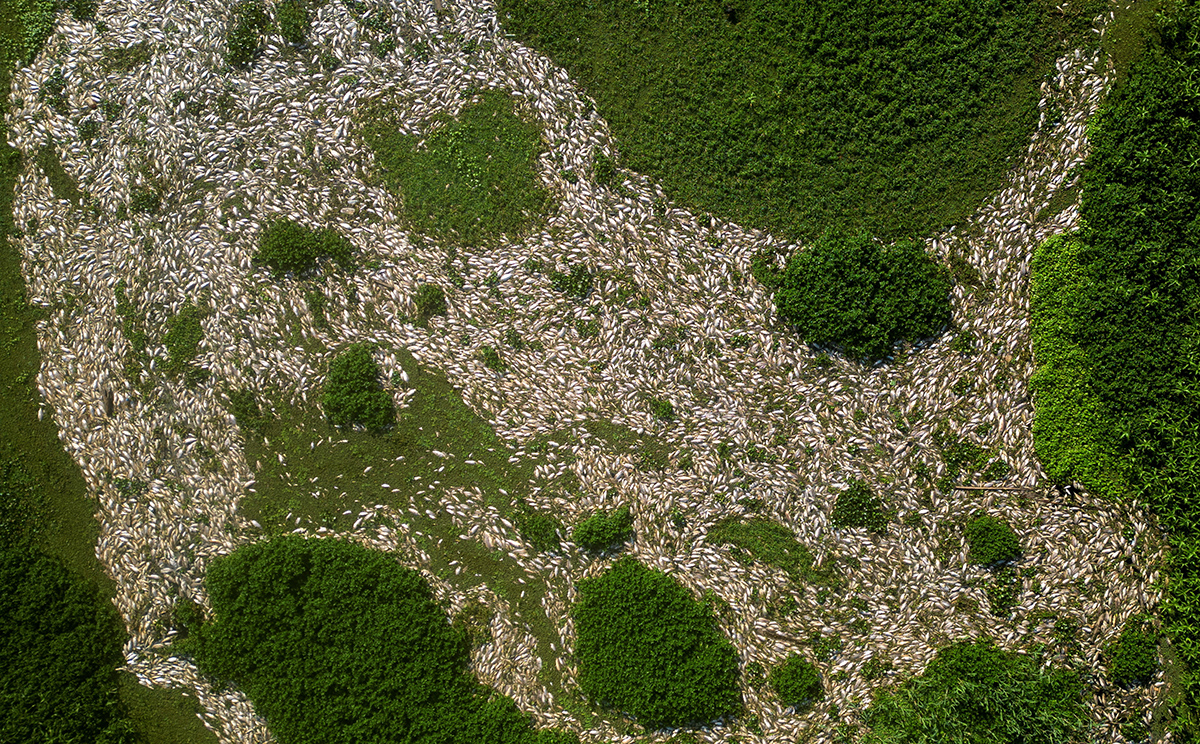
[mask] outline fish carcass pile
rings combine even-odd
[[[767,247],[783,253],[803,248],[677,207],[649,178],[626,172],[616,189],[563,173],[590,174],[594,154],[616,152],[605,122],[563,69],[503,35],[491,3],[449,4],[440,17],[430,3],[369,1],[361,14],[336,1],[321,6],[302,51],[273,35],[251,71],[232,70],[223,63],[231,8],[208,1],[102,2],[97,15],[105,29],[61,15],[41,55],[13,76],[9,142],[26,155],[14,207],[30,300],[48,311],[39,326],[40,390],[99,507],[98,556],[117,583],[116,603],[130,631],[125,663],[145,684],[182,687],[198,695],[205,722],[225,742],[270,742],[265,723],[237,690],[212,690],[188,659],[166,655],[172,605],[182,596],[206,605],[204,567],[257,536],[236,507],[255,477],[222,389],[283,390],[295,404],[314,404],[334,351],[361,340],[408,348],[422,364],[441,371],[510,445],[601,418],[662,439],[679,455],[671,467],[648,471],[585,438],[539,477],[575,473],[583,496],[566,500],[533,483],[529,501],[559,511],[565,524],[627,502],[636,515],[633,555],[701,594],[710,590],[735,610],[721,622],[746,663],[770,666],[793,652],[813,657],[803,640],[814,632],[841,644],[820,661],[827,697],[805,712],[786,709],[764,690],[744,690],[761,735],[735,722],[698,731],[701,740],[832,740],[834,705],[844,716],[869,703],[871,689],[922,670],[940,646],[959,638],[989,638],[1012,650],[1053,640],[1043,613],[1074,618],[1098,693],[1090,702],[1097,740],[1119,741],[1118,721],[1147,711],[1164,683],[1124,692],[1106,681],[1100,655],[1128,618],[1157,604],[1162,540],[1143,508],[1055,495],[1033,454],[1028,266],[1038,242],[1076,227],[1078,203],[1050,214],[1053,194],[1070,188],[1087,151],[1085,128],[1112,78],[1091,53],[1067,53],[1043,89],[1041,122],[1005,186],[966,226],[929,239],[929,251],[942,260],[955,248],[979,271],[987,290],[953,289],[954,324],[975,339],[976,354],[951,349],[951,332],[874,366],[822,358],[773,322],[771,295],[748,276],[751,256]],[[438,115],[456,115],[488,87],[507,91],[545,131],[540,177],[559,204],[533,234],[458,253],[465,286],[448,292],[449,313],[422,327],[406,322],[419,283],[449,285],[443,244],[406,232],[399,201],[373,178],[374,157],[357,136],[360,106],[387,99],[407,133],[426,135]],[[589,742],[625,739],[607,722],[587,730],[536,679],[540,665],[552,660],[567,683],[577,679],[570,617],[575,581],[602,572],[613,559],[588,560],[576,549],[539,555],[473,493],[447,490],[437,497],[469,537],[512,551],[532,580],[546,580],[544,608],[560,632],[557,660],[537,659],[532,639],[490,591],[480,595],[497,609],[491,641],[475,651],[475,671],[546,725],[573,727]],[[342,233],[368,262],[344,281],[325,283],[328,324],[317,324],[296,281],[276,280],[250,262],[265,223],[278,216]],[[717,519],[746,512],[745,497],[762,499],[761,513],[789,527],[818,557],[848,566],[843,596],[827,599],[763,564],[744,565],[703,538]],[[979,509],[1006,518],[1023,540],[1022,587],[1011,619],[988,613],[988,572],[967,562],[965,545],[939,552],[946,524],[961,524]],[[153,330],[191,301],[208,304],[197,364],[211,375],[195,386],[160,373],[168,353],[152,332],[146,369],[130,380],[118,288]],[[1031,490],[931,492],[927,484],[945,473],[935,433],[937,428],[994,452],[1010,471],[993,485]],[[865,480],[902,517],[884,536],[830,525],[833,500],[853,477]],[[528,259],[588,267],[610,277],[582,304],[554,290]],[[426,557],[405,530],[367,525],[340,534],[398,554],[419,569]],[[78,206],[56,196],[34,155],[49,144],[86,197]],[[530,344],[505,351],[506,374],[491,371],[475,353],[485,344],[499,349],[510,327]],[[105,71],[104,51],[149,43],[150,59],[125,71]],[[314,354],[279,333],[285,313],[328,350]],[[151,188],[163,195],[158,214],[123,212],[135,190]],[[391,18],[397,47],[376,55],[379,32],[365,15]],[[649,395],[673,403],[675,420],[658,421],[644,403]],[[870,658],[891,661],[893,670],[872,680],[859,671]],[[766,609],[788,595],[797,603],[789,617],[768,620]],[[725,442],[733,453],[769,453],[731,467],[717,450]],[[432,576],[436,591],[459,609],[466,596]],[[58,71],[65,80],[65,106],[44,95]],[[596,320],[598,333],[586,339],[575,331],[576,320]],[[379,351],[385,379],[400,369],[394,358]],[[677,509],[692,517],[681,533],[670,517]],[[334,71],[320,65],[319,52],[342,61]],[[102,122],[106,101],[124,107]],[[640,301],[610,301],[623,288]],[[82,121],[101,122],[85,140]],[[859,622],[846,623],[850,596]]]

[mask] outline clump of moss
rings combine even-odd
[[[854,527],[864,527],[873,532],[881,533],[886,531],[889,515],[884,511],[882,501],[861,479],[854,479],[838,496],[830,518],[834,526],[839,528]]]
[[[250,66],[261,49],[261,35],[270,27],[270,22],[262,3],[257,0],[247,0],[234,6],[232,24],[226,39],[226,61],[228,65],[238,68],[245,68]]]
[[[189,303],[181,308],[179,312],[167,321],[167,330],[162,339],[168,350],[169,357],[166,366],[167,371],[173,374],[187,373],[189,381],[204,376],[198,371],[194,372],[192,363],[197,354],[203,335],[201,320],[205,313],[202,309]]]
[[[315,230],[287,219],[276,219],[269,222],[259,237],[259,248],[253,258],[254,264],[268,267],[277,278],[290,273],[299,276],[305,275],[315,270],[319,259],[329,259],[347,271],[354,268],[354,249],[348,240],[331,228]]]
[[[572,534],[572,540],[588,551],[600,551],[628,540],[632,535],[633,518],[629,505],[624,505],[610,514],[599,512],[577,525]]]
[[[824,692],[819,671],[815,665],[798,655],[792,654],[782,663],[771,670],[768,681],[782,703],[786,706],[802,707],[816,701],[823,699]]]
[[[395,423],[395,410],[393,401],[380,382],[381,372],[379,366],[372,357],[369,345],[360,343],[350,346],[336,357],[331,364],[328,380],[322,396],[322,405],[331,424],[340,427],[359,425],[374,433],[385,431]]]
[[[964,533],[970,548],[969,558],[972,562],[980,565],[991,566],[1002,562],[1014,560],[1020,556],[1021,552],[1020,540],[1007,522],[989,515],[979,514],[967,524]]]
[[[446,315],[446,300],[444,291],[440,286],[432,284],[422,284],[418,287],[413,299],[416,309],[416,318],[419,324],[425,324],[434,315]]]
[[[1117,641],[1105,649],[1110,677],[1115,685],[1126,687],[1147,684],[1152,681],[1158,669],[1157,640],[1155,633],[1148,626],[1147,618],[1136,616],[1128,620]]]
[[[280,32],[289,43],[299,46],[305,43],[311,24],[311,20],[304,3],[300,0],[285,0],[277,6],[276,14],[280,28]]]

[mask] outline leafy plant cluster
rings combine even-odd
[[[422,325],[435,315],[445,315],[447,310],[444,290],[438,285],[428,283],[419,285],[414,296],[414,303],[416,307],[416,320]]]
[[[1158,670],[1158,650],[1157,635],[1149,625],[1149,618],[1142,616],[1135,616],[1127,622],[1116,642],[1105,649],[1108,665],[1109,676],[1114,684],[1124,687],[1147,684],[1152,681]]]
[[[824,692],[819,671],[815,665],[798,655],[792,654],[781,664],[771,669],[768,680],[779,699],[785,706],[802,708],[813,702],[823,699]]]
[[[563,529],[562,525],[552,514],[533,508],[522,502],[512,512],[510,516],[520,535],[539,552],[547,552],[557,550],[561,547],[560,533]]]
[[[1200,185],[1192,165],[1200,160],[1200,104],[1191,87],[1200,66],[1200,10],[1194,2],[1170,3],[1124,84],[1112,93],[1088,130],[1093,148],[1082,177],[1079,232],[1045,241],[1034,253],[1031,282],[1031,333],[1037,367],[1029,385],[1036,402],[1033,429],[1035,448],[1049,476],[1059,483],[1078,482],[1092,492],[1113,497],[1135,497],[1148,504],[1170,536],[1163,624],[1181,663],[1178,687],[1182,694],[1173,730],[1179,739],[1200,737],[1200,479],[1200,301]]]
[[[971,562],[986,566],[992,566],[1017,559],[1022,552],[1019,538],[1008,523],[1001,519],[990,515],[978,514],[966,525],[964,533],[969,546],[969,558]]]
[[[318,744],[353,741],[404,741],[446,744],[472,744],[483,741],[505,744],[568,744],[579,740],[567,732],[533,729],[530,717],[520,712],[511,699],[494,693],[470,676],[467,633],[450,625],[421,574],[398,564],[391,556],[345,541],[287,535],[247,546],[213,563],[205,579],[214,615],[190,634],[184,645],[205,673],[237,685],[266,719],[273,735],[284,744]]]
[[[856,236],[827,232],[808,249],[795,252],[777,277],[761,267],[758,272],[767,277],[773,290],[778,317],[810,344],[838,346],[850,357],[871,361],[886,357],[894,345],[901,340],[913,341],[937,335],[950,320],[950,283],[946,270],[928,256],[919,242],[907,241],[884,247],[864,233]]]
[[[352,271],[354,267],[354,249],[351,243],[332,228],[314,230],[286,218],[272,220],[266,225],[259,237],[259,247],[253,258],[254,264],[268,267],[277,278],[290,273],[300,277],[315,271],[319,259],[328,259],[340,266],[343,270]]]
[[[60,561],[26,548],[0,545],[0,639],[0,711],[0,740],[8,742],[95,742],[99,744],[133,744],[139,740],[117,696],[117,666],[121,661],[121,649],[125,636],[124,626],[114,607],[83,579],[71,573]]]
[[[921,675],[904,682],[897,688],[878,690],[863,719],[872,727],[862,741],[868,744],[898,744],[917,741],[962,742],[966,744],[1054,744],[1072,741],[1083,734],[1087,717],[1082,701],[1083,684],[1075,672],[1059,669],[1041,669],[1038,658],[1004,651],[987,642],[960,642],[940,649]]]
[[[577,300],[585,300],[593,288],[594,278],[592,272],[583,264],[576,264],[568,267],[568,272],[560,272],[552,269],[549,273],[550,284],[553,288]]]
[[[380,367],[371,354],[370,344],[360,343],[346,348],[331,362],[328,380],[322,395],[322,405],[330,424],[339,427],[363,426],[372,433],[383,433],[395,423],[395,408],[391,395],[382,387]]]
[[[244,0],[233,7],[231,25],[226,37],[226,63],[233,68],[246,68],[253,64],[262,47],[262,36],[270,27],[270,21],[261,0]]]
[[[309,11],[304,0],[285,0],[276,7],[276,13],[281,35],[291,44],[298,46],[305,44],[311,25],[311,20]]]
[[[199,382],[207,376],[207,371],[193,363],[199,349],[199,345],[203,338],[201,320],[206,314],[202,308],[190,303],[181,308],[177,314],[168,319],[162,340],[168,351],[168,360],[165,368],[170,374],[183,375],[189,383]]]
[[[21,459],[14,457],[0,458],[0,548],[28,547],[33,544],[36,526],[45,516],[45,500]]]
[[[735,515],[722,519],[710,528],[706,538],[710,543],[730,545],[733,558],[748,565],[756,560],[776,567],[799,579],[815,581],[829,579],[827,572],[818,571],[814,566],[815,558],[809,549],[797,540],[794,531],[770,519],[763,517],[742,518]]]
[[[884,510],[883,502],[862,479],[852,479],[846,488],[838,494],[830,518],[833,525],[838,528],[863,527],[872,532],[881,533],[886,532],[891,515]]]
[[[572,533],[572,540],[585,549],[591,551],[602,551],[628,540],[633,536],[633,517],[629,505],[624,505],[610,513],[598,512],[577,525]]]
[[[1008,156],[1020,150],[1037,120],[1038,77],[1051,68],[1069,28],[1050,2],[1012,3],[1001,1],[865,4],[845,0],[799,5],[781,0],[739,0],[735,2],[594,2],[590,0],[500,0],[497,14],[508,32],[552,58],[586,89],[615,135],[625,166],[661,181],[672,200],[738,223],[809,241],[828,228],[871,232],[888,240],[924,234],[965,217],[1004,177]],[[611,160],[596,151],[592,168],[596,182],[611,189],[619,178]]]
[[[362,130],[365,143],[373,149],[383,179],[389,189],[401,199],[406,218],[416,230],[466,245],[490,243],[505,235],[511,238],[525,234],[543,221],[552,201],[538,175],[537,158],[543,149],[540,126],[517,117],[512,97],[498,90],[480,93],[480,101],[464,109],[457,120],[446,120],[426,137],[399,133],[383,104],[366,114]],[[420,139],[426,139],[426,148],[415,147]]]
[[[648,568],[629,556],[619,559],[606,574],[578,582],[579,599],[572,611],[578,634],[576,653],[579,663],[579,686],[593,701],[631,716],[647,729],[688,725],[703,725],[741,708],[737,652],[729,640],[721,633],[711,609],[698,601],[673,578]]]
[[[229,391],[229,410],[234,416],[237,423],[243,430],[253,432],[261,436],[267,423],[267,417],[264,415],[253,391],[248,389]]]

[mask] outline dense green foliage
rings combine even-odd
[[[175,374],[184,373],[190,369],[197,354],[203,335],[201,320],[205,313],[202,309],[192,304],[187,304],[181,308],[177,314],[168,319],[162,340],[169,354],[167,370]]]
[[[705,724],[740,707],[737,651],[721,633],[710,608],[700,602],[668,575],[649,569],[630,557],[623,557],[604,575],[578,583],[579,599],[573,610],[578,637],[575,653],[579,661],[579,686],[593,701],[629,714],[647,729],[688,724]]]
[[[416,318],[418,323],[425,324],[433,315],[446,315],[446,300],[444,291],[440,286],[433,284],[420,284],[414,296],[414,302],[416,306]]]
[[[717,522],[708,532],[706,540],[714,544],[728,544],[732,546],[731,553],[735,559],[749,563],[758,560],[781,569],[797,577],[807,577],[811,572],[815,558],[806,546],[798,542],[793,531],[775,521],[762,517],[755,517],[745,520],[734,515]]]
[[[392,557],[346,541],[285,536],[246,546],[213,564],[206,577],[214,618],[199,628],[189,646],[202,670],[243,689],[282,744],[310,744],[403,741],[427,744],[565,744],[574,737],[560,732],[532,730],[529,719],[507,698],[489,693],[468,674],[469,650],[465,634],[450,625],[421,574],[398,564]]]
[[[594,280],[592,274],[584,264],[574,264],[566,273],[553,270],[548,273],[553,288],[577,300],[584,300],[591,292]]]
[[[80,578],[70,573],[59,561],[31,550],[0,546],[0,686],[0,742],[62,742],[94,744],[115,744],[135,741],[129,721],[122,712],[116,693],[116,667],[121,661],[121,645],[126,633],[115,608]]]
[[[530,543],[538,552],[545,552],[559,549],[561,545],[560,539],[561,523],[549,513],[531,508],[527,505],[522,503],[512,512],[511,517],[521,537]]]
[[[833,525],[838,528],[855,527],[864,527],[873,532],[881,533],[886,531],[890,516],[884,509],[882,501],[862,479],[852,479],[846,488],[838,494],[830,518]]]
[[[311,24],[311,20],[307,9],[303,0],[285,0],[277,6],[276,12],[281,34],[290,44],[301,45],[305,43]]]
[[[313,230],[288,219],[276,219],[267,224],[259,237],[259,248],[253,259],[254,264],[268,266],[277,277],[290,273],[300,276],[310,273],[316,268],[318,259],[329,259],[345,270],[354,270],[354,249],[348,240],[331,228]]]
[[[897,341],[913,341],[938,334],[950,319],[950,281],[946,269],[933,261],[918,242],[901,242],[885,248],[864,234],[857,237],[827,233],[810,248],[794,253],[779,279],[774,301],[780,319],[793,327],[807,343],[838,346],[850,356],[869,360],[885,357]]]
[[[1044,243],[1034,255],[1031,298],[1032,334],[1037,370],[1029,386],[1035,395],[1034,445],[1049,475],[1059,482],[1077,481],[1094,492],[1114,497],[1134,496],[1151,507],[1171,539],[1163,614],[1164,628],[1181,663],[1177,689],[1183,692],[1175,710],[1177,739],[1200,737],[1200,402],[1200,220],[1200,184],[1193,165],[1200,161],[1200,103],[1193,86],[1200,67],[1200,11],[1194,2],[1169,6],[1157,35],[1130,69],[1127,83],[1113,92],[1088,129],[1093,148],[1082,181],[1081,228],[1077,233]]]
[[[514,239],[542,222],[550,205],[550,197],[539,180],[537,158],[543,148],[540,127],[516,116],[512,97],[498,90],[481,93],[479,102],[464,109],[457,120],[446,121],[427,136],[400,134],[385,107],[368,113],[363,130],[364,141],[373,149],[385,184],[402,200],[405,217],[415,229],[443,239],[470,245],[493,241],[505,234]],[[425,139],[425,147],[418,149],[416,144]]]
[[[1142,617],[1134,617],[1127,622],[1116,642],[1104,650],[1108,664],[1109,677],[1114,684],[1125,687],[1146,684],[1152,681],[1158,669],[1157,635],[1148,626],[1147,618]]]
[[[918,235],[965,217],[1003,176],[1009,156],[1023,146],[1036,119],[1037,76],[1049,69],[1059,47],[1054,35],[1068,22],[1048,3],[998,0],[874,3],[840,1],[802,4],[773,0],[691,2],[590,0],[500,0],[497,10],[505,28],[564,67],[593,97],[621,147],[623,165],[661,181],[672,199],[745,225],[810,239],[827,229],[866,230],[889,239]],[[598,183],[613,186],[615,170],[597,155],[593,169]]]
[[[21,35],[17,39],[5,38],[5,46],[12,50],[15,60],[29,65],[41,50],[47,38],[54,28],[55,4],[54,0],[14,0],[12,9],[21,30]]]
[[[226,62],[230,67],[245,68],[251,65],[261,49],[262,43],[261,35],[269,29],[270,21],[260,0],[244,0],[233,7],[229,30],[226,37]]]
[[[263,414],[257,399],[252,390],[242,389],[229,392],[229,410],[233,414],[238,425],[245,431],[261,435],[266,423],[266,419]]]
[[[783,705],[800,708],[811,702],[823,700],[824,692],[819,671],[815,665],[800,656],[792,654],[782,663],[770,671],[768,681]]]
[[[864,744],[909,744],[913,742],[960,742],[964,744],[1060,744],[1074,740],[1082,734],[1087,716],[1081,700],[1082,684],[1076,673],[1065,670],[1040,669],[1038,658],[1002,651],[989,642],[958,642],[940,650],[921,676],[908,680],[895,689],[885,688],[877,692],[864,720],[873,728],[863,740]]]
[[[601,551],[628,540],[632,535],[633,516],[629,506],[624,505],[610,513],[598,512],[577,525],[572,533],[572,540],[585,549],[591,551]]]
[[[361,343],[346,348],[331,363],[327,382],[322,397],[322,405],[330,424],[339,427],[362,426],[372,433],[383,432],[392,426],[395,420],[395,407],[390,395],[381,384],[381,371],[371,354],[371,346]]]
[[[974,563],[987,566],[996,564],[1003,561],[1015,560],[1021,553],[1021,546],[1019,538],[1008,523],[999,518],[984,514],[978,514],[965,527],[964,534],[969,546],[969,559]]]

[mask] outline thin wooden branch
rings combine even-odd
[[[1000,486],[996,487],[978,486],[956,486],[953,490],[972,491],[1022,491],[1029,492],[1039,490],[1035,487],[1008,487]]]

